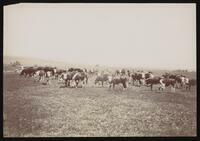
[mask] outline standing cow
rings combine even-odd
[[[131,74],[132,82],[133,80],[133,84],[134,86],[135,82],[139,82],[139,86],[144,85],[145,84],[145,80],[151,77],[152,79],[154,77],[152,73],[152,72],[145,73],[142,71],[141,73],[139,72]]]
[[[28,77],[32,77],[34,74],[36,70],[32,67],[28,67],[28,68],[23,69],[20,74],[21,75],[25,75],[25,77],[30,76]]]
[[[126,74],[124,69],[123,68],[120,75],[120,72],[118,71],[117,70],[115,74],[113,78],[113,76],[109,76],[109,85],[110,83],[109,89],[112,88],[114,89],[115,88],[115,84],[116,85],[122,84],[123,88],[123,90],[126,90],[128,86],[127,83],[128,85],[128,76]]]
[[[155,78],[150,78],[146,79],[146,83],[148,87],[150,84],[151,90],[152,92],[153,88],[153,85],[159,84],[160,85],[159,90],[161,89],[164,90],[165,88],[166,87],[171,86],[174,92],[175,92],[175,85],[176,81],[177,80],[168,78],[160,77],[153,77]]]

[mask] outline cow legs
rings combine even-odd
[[[50,79],[51,78],[47,78],[47,84],[51,84]]]
[[[151,88],[151,92],[153,89],[153,84],[151,84],[150,86]]]
[[[134,79],[132,80],[133,84],[132,84],[134,87],[135,80]]]
[[[113,90],[115,88],[115,84],[113,82]]]
[[[86,77],[86,84],[88,84],[88,77]]]
[[[38,82],[40,82],[41,78],[41,76],[39,76]]]
[[[111,89],[112,85],[112,83],[108,83],[111,85],[109,85],[109,89]]]
[[[65,80],[65,86],[68,87],[68,82],[69,84],[68,80]]]
[[[39,76],[39,77],[38,81],[41,82],[39,81],[44,81],[44,76]]]
[[[162,90],[163,92],[163,87],[161,86],[160,85],[159,90]]]
[[[172,91],[174,94],[175,90],[175,85],[172,85],[171,89],[171,93]]]
[[[186,90],[189,90],[190,92],[191,85],[187,84],[189,85],[186,84]]]
[[[123,84],[123,88],[127,89],[125,88],[127,88],[126,83],[125,81],[124,83],[121,84]]]
[[[65,86],[68,87],[69,85],[69,80],[67,78],[65,81]]]
[[[177,82],[176,81],[176,86],[179,90],[181,84]]]
[[[76,81],[76,88],[77,88],[80,80],[76,80],[75,83]]]
[[[67,87],[70,86],[70,80],[67,80]]]
[[[122,82],[123,86],[123,90],[126,90],[127,89],[127,85],[125,81],[123,84]]]
[[[139,83],[139,88],[142,84],[142,80],[140,78]]]

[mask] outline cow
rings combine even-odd
[[[183,81],[184,77],[183,75],[176,75],[168,73],[163,74],[165,75],[161,75],[165,78],[171,79],[175,79],[176,83],[176,88],[179,88],[183,86],[183,83],[184,79]]]
[[[51,84],[50,79],[51,81],[51,76],[52,76],[54,72],[52,71],[48,71],[45,73],[46,75],[47,84]]]
[[[45,72],[47,77],[47,72],[51,72],[52,76],[54,76],[57,70],[56,67],[44,67],[43,69]]]
[[[38,79],[39,83],[40,81],[44,81],[45,80],[45,76],[46,78],[47,84],[50,84],[50,77],[52,76],[53,72],[52,70],[47,67],[37,67],[36,69],[35,67],[35,72],[33,74],[34,77],[40,77]]]
[[[71,82],[73,77],[75,73],[76,72],[65,72],[67,73],[63,73],[61,77],[61,78],[65,80],[65,85],[66,87],[70,86],[70,82]]]
[[[75,84],[76,89],[79,83],[80,82],[81,82],[82,80],[83,84],[87,84],[88,82],[88,77],[87,73],[83,72],[80,72],[76,71],[76,72],[72,78],[72,80],[74,80],[76,84],[76,86]]]
[[[34,74],[36,70],[32,67],[28,67],[28,68],[23,69],[20,74],[21,75],[25,75],[25,77],[30,76],[28,77],[32,77]]]
[[[58,79],[58,82],[62,82],[66,80],[67,78],[67,72],[62,72],[62,73]]]
[[[135,73],[131,74],[132,82],[133,80],[133,86],[135,82],[138,81],[139,82],[139,86],[140,86],[145,83],[145,80],[149,78],[150,78],[151,74],[150,72],[146,73],[142,73],[144,72],[140,73]]]
[[[197,80],[193,79],[186,78],[185,85],[186,90],[190,90],[191,88],[191,86],[195,86],[196,85],[196,81]]]
[[[66,73],[67,71],[63,69],[58,69],[56,72],[56,74],[61,75],[62,73]]]
[[[66,76],[65,79],[65,85],[66,87],[70,86],[70,83],[73,82],[76,84],[73,86],[77,88],[79,83],[79,82],[83,82],[85,84],[89,83],[88,82],[88,77],[87,73],[83,72],[78,72],[77,70],[75,71],[71,71],[73,72],[69,71],[67,72],[65,76]]]
[[[116,85],[122,84],[123,86],[123,90],[127,89],[127,84],[128,78],[123,72],[120,76],[118,73],[118,71],[114,77],[113,76],[109,76],[108,78],[110,86],[109,85],[109,89],[113,88],[114,90],[115,86]]]
[[[175,91],[175,85],[176,81],[177,80],[168,78],[160,77],[156,76],[158,77],[149,78],[144,81],[146,81],[146,85],[149,86],[149,84],[151,88],[151,92],[153,89],[153,85],[160,84],[159,91],[160,89],[164,90],[166,88],[164,87],[171,86]]]
[[[41,70],[36,70],[33,75],[35,78],[39,77],[39,74]]]
[[[96,77],[95,81],[95,85],[99,82],[101,82],[102,86],[102,88],[105,81],[106,83],[109,79],[108,76],[110,75],[107,74],[103,74],[101,75]]]
[[[62,69],[58,69],[55,74],[55,78],[57,79],[61,78],[62,80],[62,74],[66,73],[67,71]]]
[[[40,82],[41,80],[44,81],[45,75],[45,71],[43,70],[39,70],[39,77],[38,81]]]
[[[126,89],[127,87],[127,81],[126,83],[127,79],[119,78],[112,78],[111,82],[110,80],[110,84],[109,88],[113,88],[114,90],[115,86],[115,85],[120,84],[124,85],[123,86],[123,89]]]

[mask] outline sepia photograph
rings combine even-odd
[[[9,5],[3,6],[3,137],[193,137],[197,136],[197,107],[196,46],[196,3],[86,3],[18,3]]]

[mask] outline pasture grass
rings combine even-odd
[[[5,137],[51,137],[92,136],[165,136],[196,136],[196,91],[195,86],[190,92],[188,91],[177,89],[175,93],[171,93],[169,88],[162,92],[158,91],[156,86],[152,92],[149,87],[129,87],[126,91],[122,91],[121,87],[117,86],[115,90],[109,90],[107,86],[103,87],[93,85],[93,78],[89,80],[89,84],[82,88],[59,88],[64,84],[59,84],[56,80],[52,80],[50,85],[42,85],[42,83],[34,82],[33,78],[25,78],[13,73],[4,73],[3,111],[4,115],[4,125],[3,129]]]

